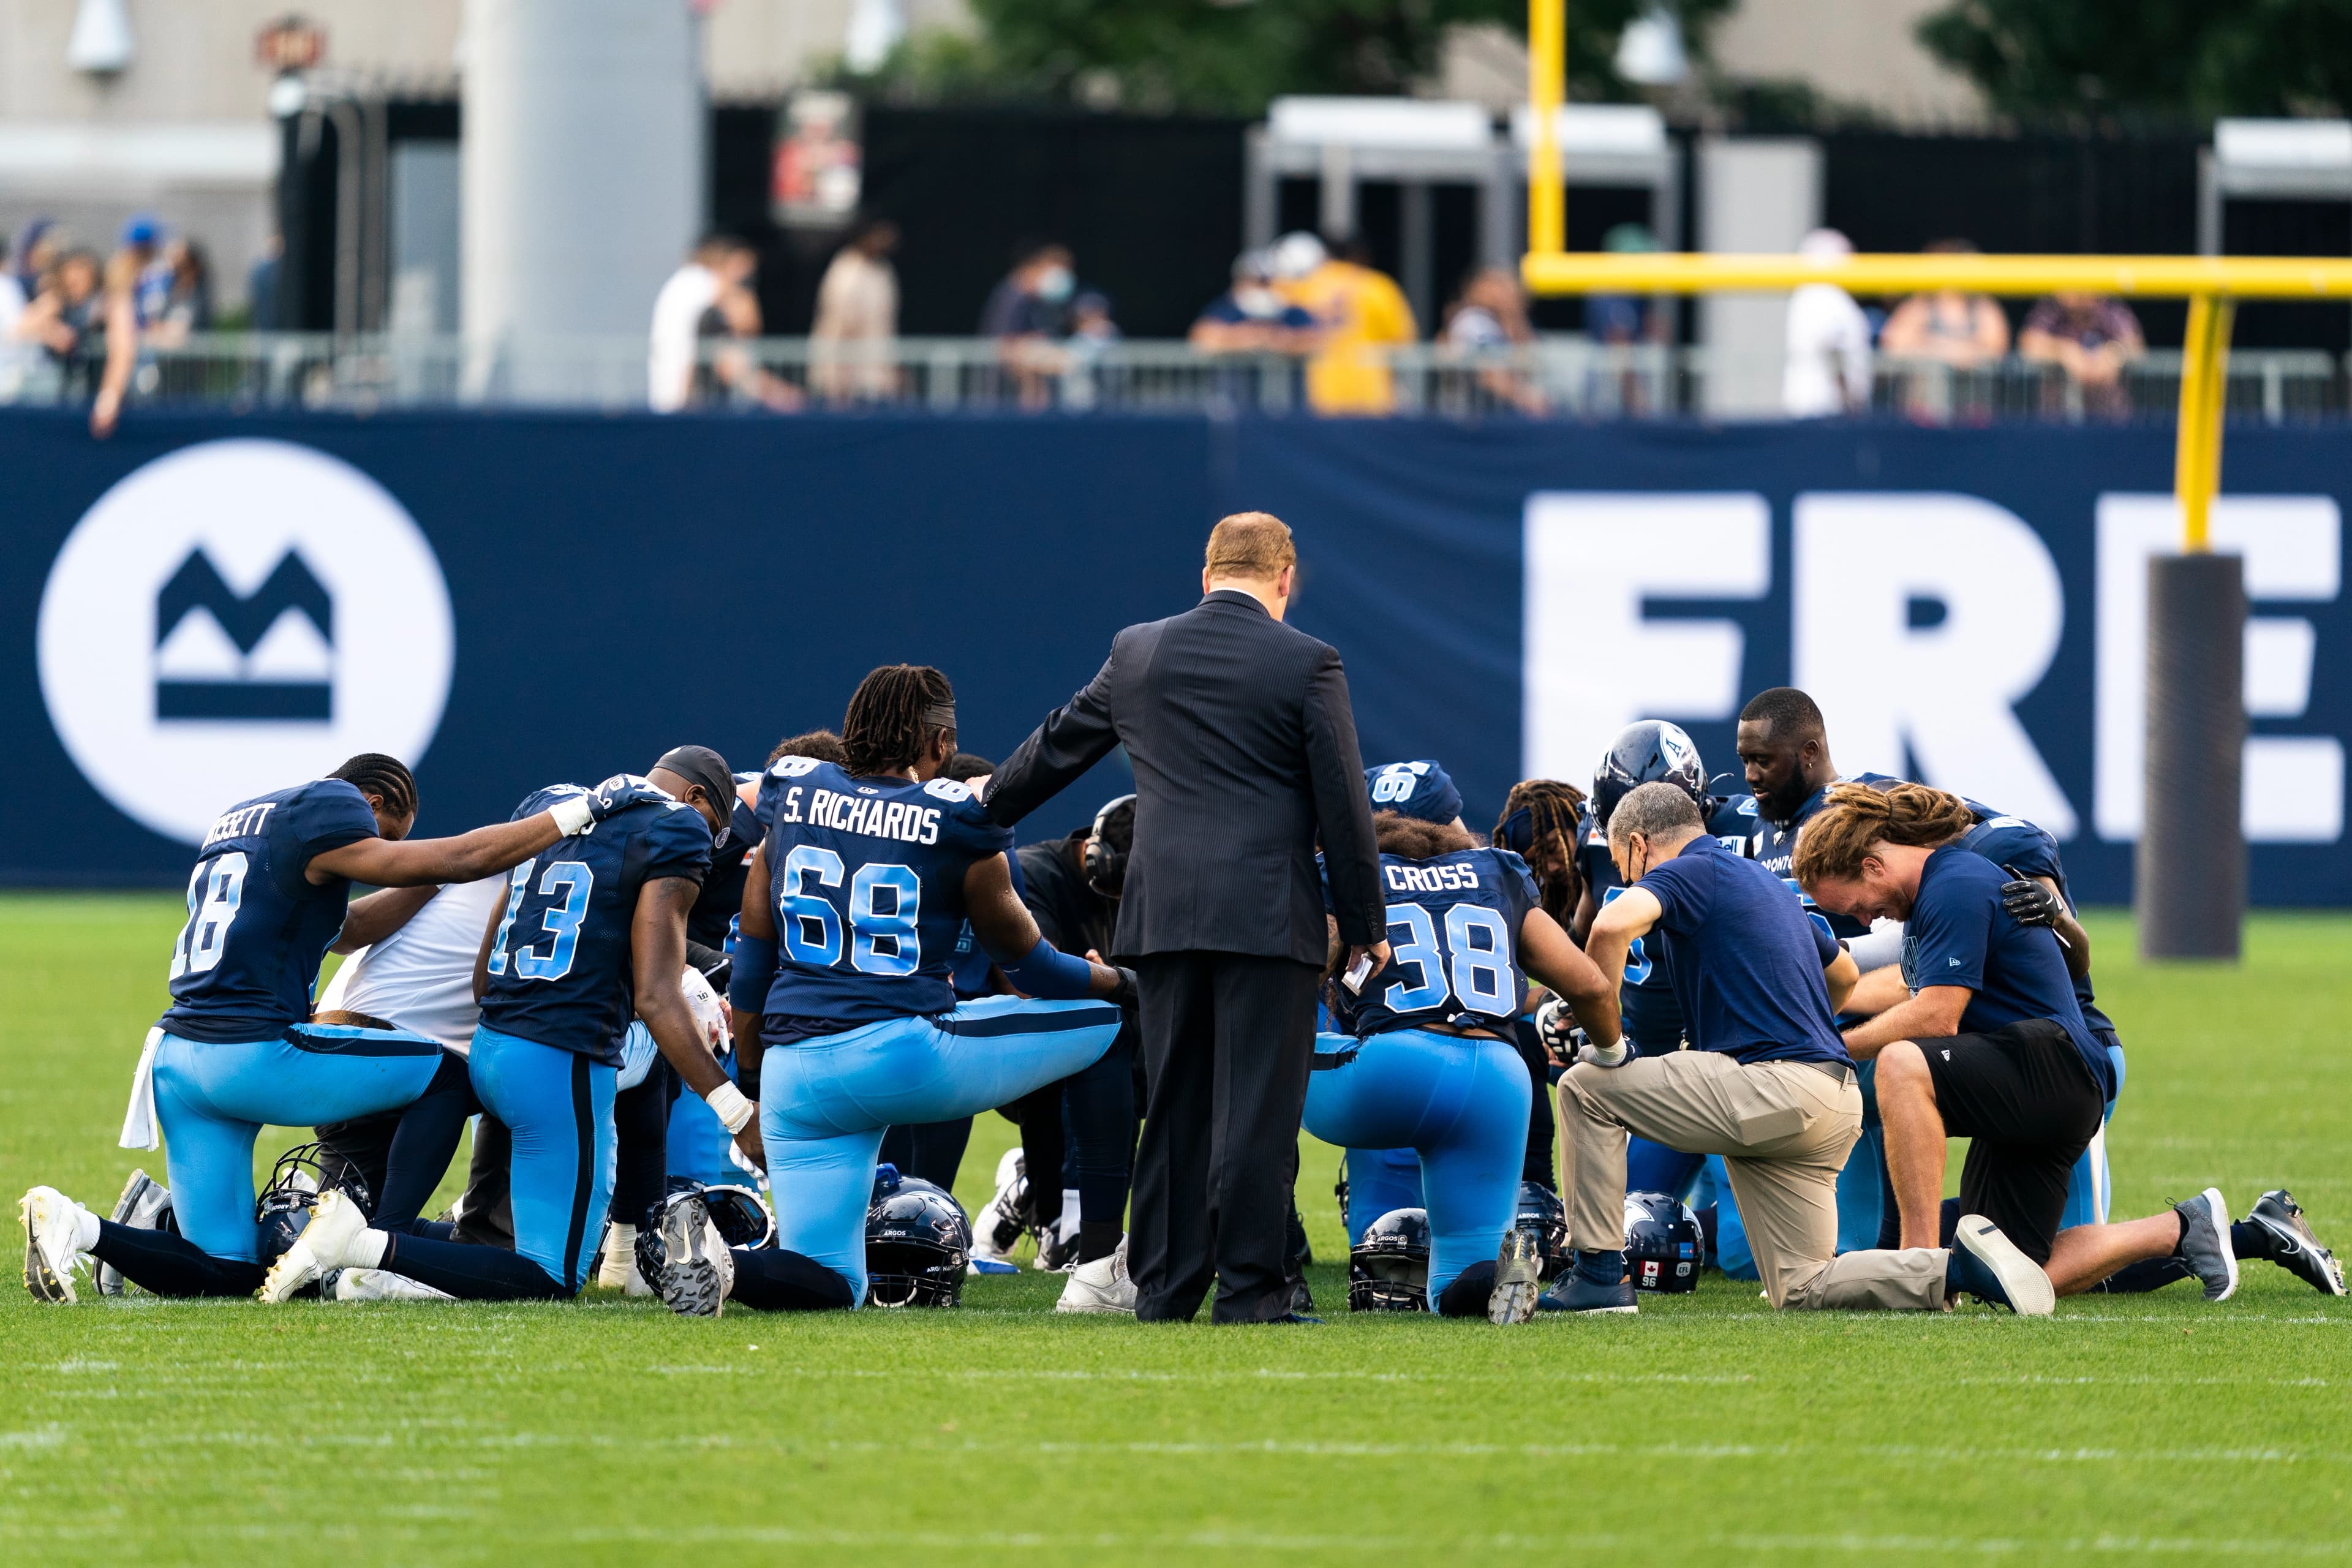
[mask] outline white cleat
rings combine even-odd
[[[171,1209],[170,1190],[136,1168],[129,1177],[110,1216],[112,1222],[131,1228],[155,1230]],[[101,1260],[95,1260],[94,1279],[100,1296],[118,1297],[125,1294],[124,1276]]]
[[[347,1268],[336,1271],[322,1281],[322,1296],[336,1301],[408,1300],[454,1300],[452,1295],[403,1275],[381,1268]]]
[[[1019,1270],[1011,1255],[1024,1229],[1014,1205],[1018,1189],[1016,1177],[1000,1183],[992,1198],[972,1220],[973,1241],[968,1258],[967,1275],[1012,1274]],[[1018,1159],[1017,1149],[1007,1159]]]
[[[1073,1268],[1055,1309],[1056,1312],[1134,1315],[1139,1293],[1127,1270],[1127,1243],[1125,1237],[1111,1255]]]
[[[281,1303],[330,1271],[346,1267],[352,1260],[349,1255],[353,1243],[368,1227],[368,1218],[358,1204],[339,1189],[331,1189],[319,1196],[310,1220],[290,1247],[271,1266],[257,1296],[265,1302]]]
[[[1496,1280],[1490,1293],[1487,1314],[1490,1322],[1502,1327],[1524,1323],[1534,1316],[1542,1288],[1540,1244],[1535,1233],[1515,1226],[1505,1233],[1497,1257]]]
[[[670,1197],[660,1213],[659,1229],[663,1253],[657,1289],[664,1304],[677,1315],[719,1317],[734,1279],[733,1258],[699,1194],[688,1193]]]
[[[2004,1303],[2018,1316],[2051,1317],[2054,1309],[2055,1292],[2045,1271],[2026,1256],[1985,1216],[1973,1215],[1962,1216],[1956,1230],[1955,1245],[1961,1247],[1993,1273],[2004,1295]]]
[[[26,1192],[19,1205],[26,1238],[23,1278],[29,1291],[37,1300],[63,1304],[79,1302],[72,1275],[83,1261],[79,1245],[83,1207],[53,1187],[37,1186]]]

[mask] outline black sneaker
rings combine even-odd
[[[1561,1277],[1551,1289],[1538,1298],[1535,1305],[1538,1311],[1593,1315],[1634,1314],[1639,1310],[1634,1287],[1624,1279],[1610,1285],[1595,1284],[1572,1271]]]
[[[2201,1282],[2208,1302],[2221,1302],[2235,1292],[2239,1280],[2239,1270],[2230,1235],[2230,1221],[2221,1194],[2210,1186],[2196,1196],[2173,1205],[2183,1220],[2182,1237],[2175,1254],[2187,1263]]]
[[[2273,1260],[2324,1294],[2340,1298],[2347,1294],[2343,1266],[2315,1235],[2291,1194],[2284,1188],[2263,1193],[2243,1223],[2260,1228],[2273,1242]]]
[[[1291,1280],[1291,1311],[1297,1315],[1312,1315],[1315,1310],[1315,1302],[1307,1281],[1301,1276]]]

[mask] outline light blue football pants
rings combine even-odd
[[[1428,1300],[1433,1313],[1444,1289],[1468,1267],[1495,1258],[1516,1215],[1532,1094],[1528,1068],[1509,1042],[1400,1028],[1360,1041],[1347,1036],[1319,1035],[1306,1101],[1304,1125],[1319,1139],[1351,1148],[1415,1150],[1432,1237]]]
[[[158,1045],[152,1072],[155,1108],[164,1143],[173,1213],[182,1235],[212,1258],[248,1262],[258,1260],[252,1151],[263,1124],[306,1127],[402,1109],[415,1101],[433,1079],[444,1053],[438,1043],[405,1031],[303,1024],[268,1040],[226,1044],[197,1042],[165,1032]]]
[[[552,1281],[574,1292],[582,1286],[604,1226],[614,1182],[617,1142],[612,1110],[619,1071],[575,1052],[547,1046],[478,1026],[469,1053],[470,1081],[486,1110],[509,1128],[511,1137],[511,1199],[516,1254],[538,1266]]]
[[[847,1279],[855,1305],[866,1296],[865,1226],[881,1139],[888,1126],[946,1121],[1003,1105],[1089,1067],[1108,1049],[1118,1034],[1121,1009],[1109,1001],[1055,1001],[995,996],[964,1002],[949,1014],[893,1019],[767,1048],[762,1063],[761,1123],[782,1248],[805,1257]]]

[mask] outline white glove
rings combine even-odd
[[[1533,1016],[1540,1043],[1554,1055],[1564,1059],[1573,1059],[1579,1028],[1572,1011],[1563,999],[1554,995],[1540,1005]]]
[[[1604,1048],[1587,1040],[1580,1046],[1575,1059],[1580,1064],[1588,1064],[1603,1068],[1618,1068],[1633,1058],[1634,1052],[1631,1043],[1622,1038],[1616,1045]]]
[[[722,1058],[732,1048],[731,1035],[726,1009],[721,999],[702,973],[689,964],[681,974],[681,988],[706,1045],[716,1058]]]

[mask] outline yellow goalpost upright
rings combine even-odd
[[[2210,773],[2212,791],[2190,791],[2200,813],[2226,806],[2226,822],[2237,824],[2239,741],[2245,728],[2240,681],[2244,597],[2236,559],[2210,555],[2210,511],[2220,477],[2224,389],[2233,301],[2245,299],[2352,301],[2352,258],[2186,256],[1860,254],[1821,261],[1796,255],[1570,252],[1565,248],[1565,182],[1556,115],[1565,100],[1566,0],[1529,0],[1528,247],[1520,269],[1533,295],[1780,292],[1823,282],[1863,296],[1947,289],[2012,297],[2071,290],[2189,300],[2176,438],[2175,489],[2182,521],[2182,554],[2151,563],[2148,767]],[[2211,831],[2212,816],[2189,832],[2158,832],[2154,788],[2136,878],[2143,951],[2152,956],[2235,956],[2244,882],[2242,838]],[[2167,798],[2183,800],[2179,772],[2167,778]],[[2200,843],[2210,847],[2199,865],[2181,864]],[[2172,606],[2196,624],[2170,624]],[[2214,911],[2226,905],[2226,932]]]

